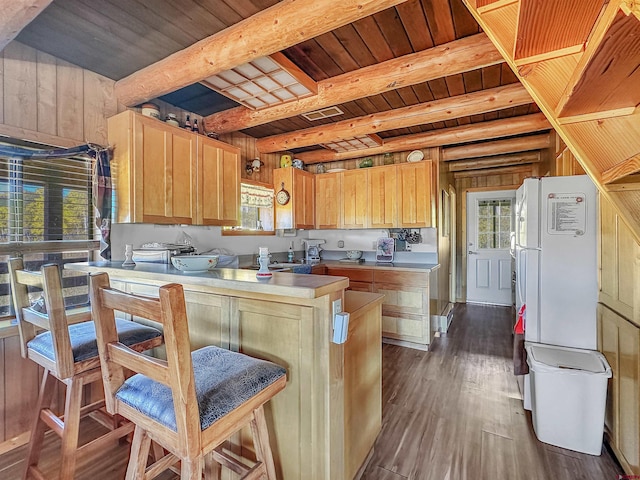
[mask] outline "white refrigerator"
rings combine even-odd
[[[595,350],[597,346],[596,308],[598,295],[597,276],[597,190],[590,178],[585,176],[546,177],[526,179],[516,194],[515,257],[516,280],[515,284],[517,312],[525,304],[525,342],[531,342]],[[528,390],[528,379],[524,378],[525,408],[529,408]]]

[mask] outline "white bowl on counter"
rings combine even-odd
[[[361,258],[363,254],[363,252],[359,250],[347,250],[346,253],[348,259],[356,260]]]
[[[217,266],[219,255],[177,255],[171,257],[171,261],[174,267],[179,270],[184,272],[197,273],[205,272]]]

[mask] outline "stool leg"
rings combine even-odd
[[[62,439],[60,478],[69,479],[73,479],[76,465],[76,452],[78,447],[80,420],[80,414],[82,403],[83,387],[84,383],[82,378],[72,378],[68,380],[65,403],[64,428]]]
[[[269,441],[269,435],[263,408],[263,406],[261,406],[253,412],[253,418],[250,423],[257,460],[263,463],[266,469],[268,480],[276,480],[276,476],[274,463],[271,449]]]
[[[31,466],[37,466],[42,448],[43,441],[47,426],[40,418],[40,412],[45,409],[50,409],[57,379],[45,369],[44,371],[38,398],[38,402],[34,417],[32,420],[32,424],[30,440],[27,455],[25,468],[23,476],[25,480],[29,477],[29,470]]]
[[[135,480],[144,478],[145,471],[149,454],[151,443],[151,439],[146,430],[139,426],[136,426],[134,432],[133,441],[131,447],[130,457],[126,473],[126,480]]]
[[[221,466],[213,457],[213,451],[208,454],[204,456],[204,480],[220,480],[221,472],[222,471]]]
[[[192,459],[181,458],[181,473],[180,480],[202,480],[202,458]]]

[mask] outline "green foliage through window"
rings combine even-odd
[[[477,244],[479,249],[502,249],[509,248],[510,240],[510,234],[512,230],[513,207],[511,199],[501,199],[499,200],[482,200],[478,201],[478,240]]]

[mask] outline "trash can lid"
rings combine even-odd
[[[527,359],[529,365],[534,371],[574,373],[580,372],[580,373],[603,374],[607,376],[611,376],[611,370],[604,356],[599,352],[595,351],[548,345],[534,344],[526,346],[528,356]]]

